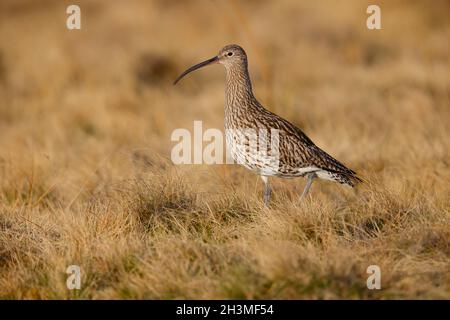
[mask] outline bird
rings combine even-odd
[[[304,199],[316,178],[333,181],[351,187],[363,181],[354,171],[350,169],[317,146],[302,130],[287,120],[266,109],[254,96],[248,66],[247,54],[241,46],[233,44],[222,47],[216,56],[195,65],[189,68],[179,75],[173,83],[175,85],[188,74],[198,69],[214,64],[220,64],[225,67],[226,73],[225,104],[225,115],[224,120],[226,144],[233,159],[238,163],[249,169],[261,177],[264,183],[264,189],[263,200],[266,208],[269,204],[272,189],[269,182],[269,177],[293,178],[298,177],[306,177],[306,184],[299,199]]]

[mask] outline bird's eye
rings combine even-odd
[[[233,55],[233,52],[229,52],[228,51],[227,56],[229,56],[229,57]]]

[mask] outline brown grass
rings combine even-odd
[[[224,1],[168,3],[164,1],[82,1],[82,31],[70,31],[65,28],[65,2],[58,1],[11,0],[0,3],[0,299],[204,298],[320,298],[381,299],[404,298],[450,298],[450,62],[449,1],[383,1],[381,5],[383,31],[370,31],[365,28],[367,3],[359,1]],[[269,211],[262,208],[260,180],[238,166],[174,166],[169,160],[171,147],[170,134],[176,128],[192,128],[193,120],[202,120],[204,128],[223,126],[223,70],[217,67],[199,71],[174,89],[170,84],[179,72],[193,63],[211,57],[222,45],[235,42],[247,49],[257,97],[272,110],[301,126],[317,144],[358,172],[368,181],[354,192],[333,183],[321,182],[314,184],[310,198],[301,203],[298,199],[304,180],[274,180],[274,198]],[[82,289],[76,292],[66,289],[66,268],[73,263],[82,267]],[[382,290],[366,289],[366,268],[375,263],[382,270]]]

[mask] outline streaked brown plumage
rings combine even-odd
[[[247,57],[245,52],[239,45],[228,45],[221,49],[217,56],[190,68],[178,77],[175,84],[187,74],[201,67],[214,63],[223,64],[226,70],[226,82],[225,125],[227,145],[231,150],[232,157],[240,164],[253,171],[262,177],[266,186],[264,197],[267,206],[271,192],[268,183],[268,176],[276,176],[288,178],[303,176],[307,177],[308,181],[302,195],[304,198],[312,183],[313,179],[317,177],[341,183],[353,187],[356,183],[361,181],[354,172],[319,148],[297,127],[286,120],[264,108],[254,97],[248,69]],[[266,148],[266,152],[260,152],[262,143]],[[261,140],[257,140],[266,133],[268,138]],[[241,134],[246,131],[251,132],[247,135]],[[270,145],[269,141],[275,141],[274,145]],[[256,139],[257,144],[253,143],[251,139]]]

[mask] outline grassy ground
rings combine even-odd
[[[450,298],[450,59],[449,1],[380,1],[383,30],[369,31],[365,26],[367,4],[363,1],[198,1],[186,1],[170,4],[165,1],[79,1],[82,12],[82,30],[70,31],[65,28],[65,2],[20,0],[0,2],[0,298],[16,299],[195,298],[355,298],[374,299],[411,298]],[[223,44],[240,43],[248,52],[256,95],[268,108],[300,126],[321,147],[359,173],[367,182],[354,191],[328,182],[314,183],[310,197],[301,203],[297,200],[305,180],[274,180],[274,198],[269,210],[262,209],[262,183],[245,169],[231,165],[174,166],[170,161],[171,133],[175,128],[192,128],[194,120],[203,120],[203,128],[223,128],[224,74],[219,66],[200,71],[173,89],[171,82],[184,68],[214,55]],[[81,291],[66,289],[66,267],[76,263],[82,270]],[[367,290],[367,266],[378,265],[381,269],[381,290]]]

